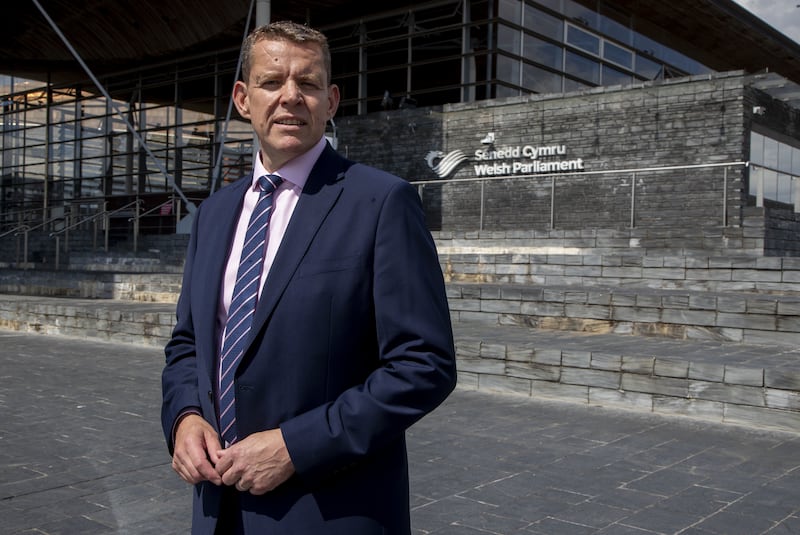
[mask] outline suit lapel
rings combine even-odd
[[[251,343],[267,321],[310,246],[319,229],[340,196],[343,186],[340,181],[351,163],[337,154],[331,147],[327,146],[313,168],[299,199],[269,273],[259,301],[250,334]]]
[[[219,309],[224,272],[247,186],[252,182],[252,174],[217,192],[215,202],[208,203],[210,210],[203,218],[212,221],[202,239],[211,246],[203,256],[196,260],[203,263],[194,269],[203,269],[204,275],[199,279],[207,282],[208,291],[203,291],[201,309],[210,311],[206,314],[200,315],[194,320],[198,323],[195,331],[202,347],[214,347],[212,358],[207,361],[208,371],[213,377],[216,354],[219,350],[217,336],[217,313]]]

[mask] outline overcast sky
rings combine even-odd
[[[800,42],[800,8],[797,7],[800,2],[800,0],[734,0],[760,18],[783,33],[797,42]]]

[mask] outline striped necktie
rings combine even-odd
[[[225,328],[220,356],[219,381],[219,423],[222,437],[229,445],[237,441],[234,379],[237,366],[243,355],[258,299],[259,285],[265,251],[267,229],[272,208],[273,193],[284,180],[275,174],[259,177],[258,183],[261,190],[261,194],[252,214],[247,229]]]

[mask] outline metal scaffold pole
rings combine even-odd
[[[221,170],[227,132],[231,117],[233,105],[233,93],[228,100],[228,106],[224,124],[219,139],[219,145],[211,180],[210,191],[212,193],[216,190],[217,184],[222,182]],[[256,25],[259,25],[259,17],[266,17],[269,21],[270,13],[270,2],[259,1],[255,6],[256,16]],[[250,30],[250,23],[256,0],[251,0],[244,29],[243,43]],[[239,57],[236,68],[235,79],[239,78],[241,71],[241,57]],[[257,146],[257,139],[254,137],[255,146]],[[266,7],[261,6],[262,3],[267,3]],[[260,12],[266,10],[266,14]]]
[[[54,21],[48,14],[41,5],[38,0],[32,0],[33,3],[47,21],[53,30],[63,42],[92,81],[97,88],[111,105],[130,131],[137,139],[141,146],[152,160],[160,172],[167,178],[168,182],[174,191],[179,195],[186,205],[189,212],[192,213],[196,210],[196,205],[187,198],[179,187],[175,184],[174,179],[169,173],[161,161],[156,158],[141,135],[131,123],[126,114],[113,100],[107,90],[99,81],[91,70]]]

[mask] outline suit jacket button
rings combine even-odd
[[[213,402],[214,400],[213,393],[212,391],[208,391],[208,395],[209,401]]]

